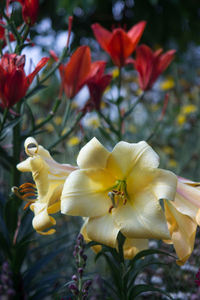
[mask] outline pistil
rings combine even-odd
[[[118,207],[120,199],[123,201],[123,205],[127,204],[128,196],[126,188],[126,181],[124,180],[117,180],[115,185],[113,187],[112,191],[108,193],[108,195],[111,200],[112,204],[110,207],[108,212],[111,213],[113,208],[114,208]]]

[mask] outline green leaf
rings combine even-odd
[[[131,270],[130,269],[127,275],[129,275],[131,271],[131,278],[129,280],[128,285],[128,289],[131,289],[131,286],[133,286],[136,279],[139,273],[143,271],[144,268],[149,266],[152,265],[165,265],[166,267],[167,263],[155,262],[157,261],[153,262],[155,261],[146,263],[138,264],[138,267]]]
[[[156,288],[150,285],[140,284],[135,286],[134,287],[134,288],[128,299],[131,300],[136,299],[134,298],[141,294],[145,292],[150,292],[148,291],[154,292],[158,292],[168,297],[168,298],[173,300],[173,298],[166,292],[158,288]]]
[[[66,250],[66,246],[64,246],[60,248],[52,252],[51,252],[40,259],[31,267],[29,269],[24,275],[24,285],[25,287],[29,286],[31,282],[34,278],[41,270],[44,266],[48,264],[53,258],[63,251]]]
[[[149,249],[141,251],[130,261],[129,267],[132,268],[138,259],[139,260],[141,258],[145,257],[149,255],[158,254],[160,254],[172,257],[172,258],[176,259],[177,258],[173,255],[167,252],[161,250],[155,249]]]
[[[124,259],[123,246],[125,242],[125,238],[121,232],[120,231],[117,237],[118,244],[119,256],[121,262],[124,262]]]

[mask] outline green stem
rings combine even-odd
[[[134,110],[138,103],[142,100],[144,96],[144,91],[137,99],[136,101],[130,109],[125,113],[123,117],[124,119],[128,117]]]
[[[112,124],[112,123],[101,111],[97,111],[98,115],[107,123],[107,126],[108,124],[112,132],[116,134],[117,135],[118,135],[118,131],[116,130]]]
[[[16,53],[20,54],[24,46],[24,43],[29,33],[30,27],[31,26],[27,25],[23,28],[25,28],[24,31],[23,37],[19,36],[19,39],[17,41],[17,45],[15,51]]]
[[[80,112],[77,117],[74,123],[73,124],[65,134],[59,138],[59,139],[49,146],[48,150],[51,150],[53,148],[69,136],[74,130],[78,124],[80,120],[81,120],[84,115],[84,113],[82,112]]]
[[[9,51],[9,53],[12,53],[13,52],[12,49],[9,38],[9,33],[7,27],[5,30],[5,35],[6,43],[8,47]]]
[[[122,74],[122,70],[120,66],[119,68],[119,73],[118,88],[118,99],[116,105],[117,105],[118,115],[118,140],[121,140],[122,134],[122,125],[123,121],[122,119],[120,106],[121,102],[121,98],[120,93],[121,95],[121,90]]]
[[[162,124],[162,121],[160,120],[158,120],[152,132],[146,140],[148,142],[153,138]]]
[[[58,68],[62,62],[62,61],[67,53],[68,48],[64,48],[62,54],[60,58],[56,63],[54,67],[45,75],[47,76],[44,76],[42,80],[38,82],[39,83],[26,94],[26,99],[30,97],[32,94],[38,87],[40,85],[46,81]]]
[[[19,186],[20,180],[20,172],[17,170],[15,163],[16,165],[19,162],[20,158],[21,143],[20,140],[20,121],[13,129],[13,161],[15,161],[16,162],[12,165],[11,174],[11,185],[14,186]],[[20,113],[21,105],[20,101],[17,105],[17,109],[16,109],[18,113]]]
[[[5,108],[3,115],[3,117],[0,127],[0,133],[1,133],[4,127],[5,122],[7,117],[8,112],[8,108]]]
[[[34,134],[34,132],[42,127],[52,119],[55,115],[61,102],[61,100],[59,99],[57,99],[55,104],[53,108],[48,115],[47,118],[43,119],[45,120],[43,121],[39,124],[33,127],[31,131],[28,132],[25,136],[21,136],[21,137],[24,141],[24,137],[25,138],[33,134]]]

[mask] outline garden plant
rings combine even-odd
[[[193,69],[189,60],[185,59],[184,66],[177,58],[179,52],[177,45],[163,49],[158,45],[149,45],[143,37],[146,29],[152,25],[143,18],[128,27],[117,22],[110,28],[104,26],[104,21],[93,20],[90,30],[90,37],[82,36],[77,44],[75,31],[78,12],[65,16],[65,29],[62,33],[62,43],[60,43],[51,26],[50,18],[38,21],[43,1],[35,0],[9,0],[0,2],[0,162],[1,166],[0,205],[0,299],[16,300],[59,299],[123,300],[144,299],[200,299],[199,249],[200,243],[198,229],[200,222],[200,172],[199,155],[200,151],[199,128],[200,124],[199,101],[200,92],[198,64]],[[51,31],[51,43],[45,42],[45,33]],[[39,55],[33,53],[39,47]],[[192,75],[187,71],[192,68]]]

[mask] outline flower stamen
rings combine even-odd
[[[37,192],[36,185],[31,183],[25,183],[18,187],[15,186],[12,188],[12,192],[19,198],[23,200],[28,201],[28,202],[24,207],[25,210],[28,207],[37,200]]]
[[[117,180],[115,185],[113,187],[112,191],[108,193],[109,198],[111,199],[112,205],[110,207],[108,212],[111,213],[113,208],[114,208],[118,207],[120,199],[122,200],[124,206],[127,202],[128,198],[128,196],[126,188],[127,185],[125,180]]]

